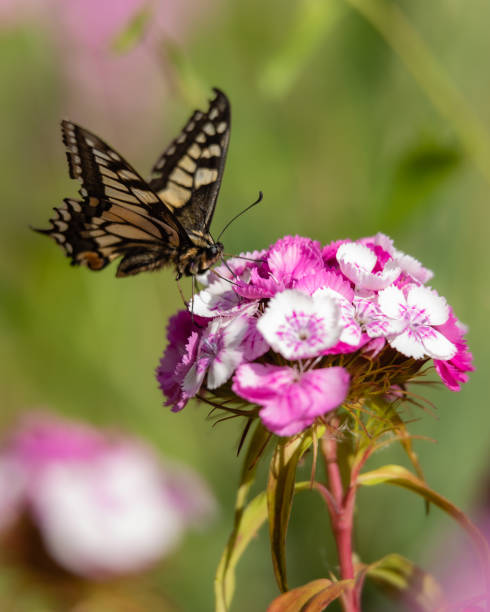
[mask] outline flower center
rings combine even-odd
[[[222,334],[211,334],[208,338],[204,338],[202,342],[201,349],[201,355],[205,357],[214,358],[218,355],[222,347]]]
[[[407,323],[411,328],[415,328],[422,325],[429,325],[428,317],[424,309],[414,305],[412,306],[405,306],[403,309],[403,317]]]
[[[318,344],[322,341],[323,323],[323,319],[317,315],[293,311],[290,315],[286,316],[284,323],[277,329],[277,335],[290,347],[298,347],[306,343],[310,346],[314,346]]]

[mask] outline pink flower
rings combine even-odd
[[[260,318],[257,324],[257,328],[271,347],[287,359],[301,359],[315,357],[336,343],[340,336],[341,331],[340,322],[340,311],[334,299],[327,295],[316,293],[311,297],[299,291],[290,289],[277,294],[271,299],[265,312]]]
[[[389,286],[397,279],[401,271],[400,267],[380,248],[376,252],[367,246],[359,243],[345,243],[338,248],[336,256],[341,270],[344,275],[355,284],[358,291],[363,289],[373,291],[377,291]]]
[[[56,562],[70,572],[94,579],[102,579],[141,570],[167,554],[177,545],[184,530],[200,514],[196,508],[202,504],[212,514],[214,503],[204,484],[195,476],[196,488],[189,489],[189,476],[180,483],[176,478],[180,471],[163,467],[148,447],[133,439],[101,431],[85,425],[39,414],[32,414],[25,417],[11,433],[0,453],[0,473],[3,480],[15,480],[16,507],[7,508],[8,520],[0,517],[0,525],[4,528],[22,513],[27,511],[39,530],[47,550]],[[3,515],[5,508],[2,502],[0,511]]]
[[[249,282],[239,281],[236,287],[236,291],[240,295],[249,299],[258,299],[270,297],[287,288],[295,288],[296,282],[306,276],[313,275],[324,270],[324,266],[319,243],[309,239],[296,236],[288,236],[276,242],[269,250],[266,263],[251,270]]]
[[[206,321],[197,315],[194,319],[194,332],[191,314],[184,310],[179,312],[170,319],[167,329],[167,337],[169,341],[156,372],[156,376],[160,387],[167,399],[165,405],[172,406],[172,411],[176,412],[184,408],[191,397],[182,390],[182,381],[194,361],[201,330]]]
[[[391,329],[388,330],[387,339],[391,346],[407,356],[416,359],[421,359],[427,356],[445,361],[453,358],[456,352],[456,346],[434,327],[443,324],[447,321],[449,314],[449,309],[445,299],[432,290],[423,286],[409,285],[405,296],[401,289],[394,286],[389,287],[379,293],[378,302],[381,311],[389,320]]]
[[[457,351],[453,358],[446,361],[438,360],[434,360],[435,368],[445,385],[452,391],[460,391],[462,383],[468,382],[468,376],[466,373],[475,369],[472,363],[473,358],[472,354],[469,350],[466,342],[463,337],[467,330],[459,323],[450,307],[448,320],[442,325],[436,326],[436,329],[452,342],[456,346]]]
[[[11,21],[25,20],[30,17],[37,29],[43,28],[53,42],[64,78],[60,89],[65,93],[64,112],[83,122],[88,122],[88,116],[98,116],[100,122],[105,120],[116,136],[119,129],[124,139],[127,124],[137,121],[139,130],[132,130],[131,137],[133,142],[141,138],[140,143],[146,146],[155,124],[162,115],[162,102],[167,88],[158,59],[162,42],[168,36],[184,45],[185,34],[193,20],[198,20],[205,3],[194,2],[191,9],[186,3],[171,0],[164,2],[147,2],[143,0],[77,0],[61,1],[51,0],[0,0],[0,18],[6,17]],[[150,13],[139,41],[122,53],[114,51],[114,42],[136,16],[141,15],[145,11]]]
[[[346,398],[349,386],[350,375],[344,368],[336,367],[316,369],[301,373],[294,368],[257,364],[242,364],[236,371],[233,381],[233,390],[241,397],[263,407],[260,413],[260,417],[266,427],[278,436],[290,436],[298,433],[313,424],[316,418],[338,407]]]

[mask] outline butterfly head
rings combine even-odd
[[[202,274],[205,272],[215,264],[222,256],[224,248],[223,244],[219,242],[213,242],[207,246],[197,247],[193,249],[189,249],[185,254],[181,255],[178,267],[180,275],[193,276]]]

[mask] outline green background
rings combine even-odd
[[[105,138],[144,174],[196,106],[203,106],[213,85],[225,90],[232,103],[233,125],[227,165],[213,225],[215,234],[262,189],[264,202],[231,226],[224,238],[227,253],[263,248],[285,234],[301,234],[322,241],[386,232],[400,249],[415,256],[436,273],[431,285],[448,298],[459,318],[470,326],[468,337],[477,369],[460,394],[439,387],[422,392],[436,404],[435,417],[413,408],[414,432],[437,440],[415,444],[429,484],[471,514],[484,497],[488,475],[488,328],[489,308],[488,269],[490,82],[488,75],[490,4],[484,0],[400,1],[236,0],[205,4],[187,2],[189,22],[184,36],[161,36],[146,48],[164,61],[156,63],[152,79],[162,80],[161,113],[151,122],[145,121],[145,91],[133,92],[142,101],[117,124],[103,120],[113,112],[103,100],[90,102],[103,110],[92,116],[81,100],[79,116],[69,116]],[[220,502],[220,516],[206,532],[188,535],[181,548],[151,575],[152,587],[164,592],[184,610],[211,610],[213,573],[232,524],[232,510],[241,461],[235,457],[241,424],[233,421],[211,426],[205,405],[190,404],[178,415],[165,408],[153,374],[164,345],[168,317],[181,306],[172,270],[116,280],[114,265],[99,273],[71,268],[57,246],[27,229],[46,226],[53,205],[76,193],[77,185],[69,180],[57,123],[70,110],[66,104],[73,81],[66,78],[66,61],[43,17],[0,24],[0,159],[2,208],[0,310],[2,370],[0,422],[7,426],[19,412],[41,407],[100,425],[115,426],[145,438],[167,456],[185,461],[205,475]],[[440,543],[457,536],[458,528],[435,508],[426,517],[422,501],[400,489],[374,487],[360,493],[356,517],[356,550],[366,563],[395,550],[441,576]],[[312,494],[302,494],[295,505],[287,542],[291,586],[328,575],[337,563],[323,506]],[[263,610],[276,595],[265,529],[240,562],[234,611]],[[106,53],[114,63],[140,43],[137,27],[127,30]],[[395,447],[373,458],[371,466],[406,460]],[[366,590],[365,610],[381,610],[384,605],[372,589]],[[19,610],[40,610],[33,594],[19,599]]]

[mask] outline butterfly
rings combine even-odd
[[[177,137],[172,141],[155,163],[149,181],[145,181],[120,155],[94,134],[70,121],[62,121],[62,135],[67,155],[70,177],[81,181],[80,199],[66,198],[50,220],[51,228],[34,230],[54,239],[71,259],[71,265],[84,265],[93,270],[102,270],[113,260],[121,258],[115,276],[122,277],[174,264],[178,277],[202,274],[222,257],[223,245],[213,240],[209,231],[222,179],[230,133],[230,104],[225,94],[214,88],[215,97],[210,101],[207,112],[196,110]]]

